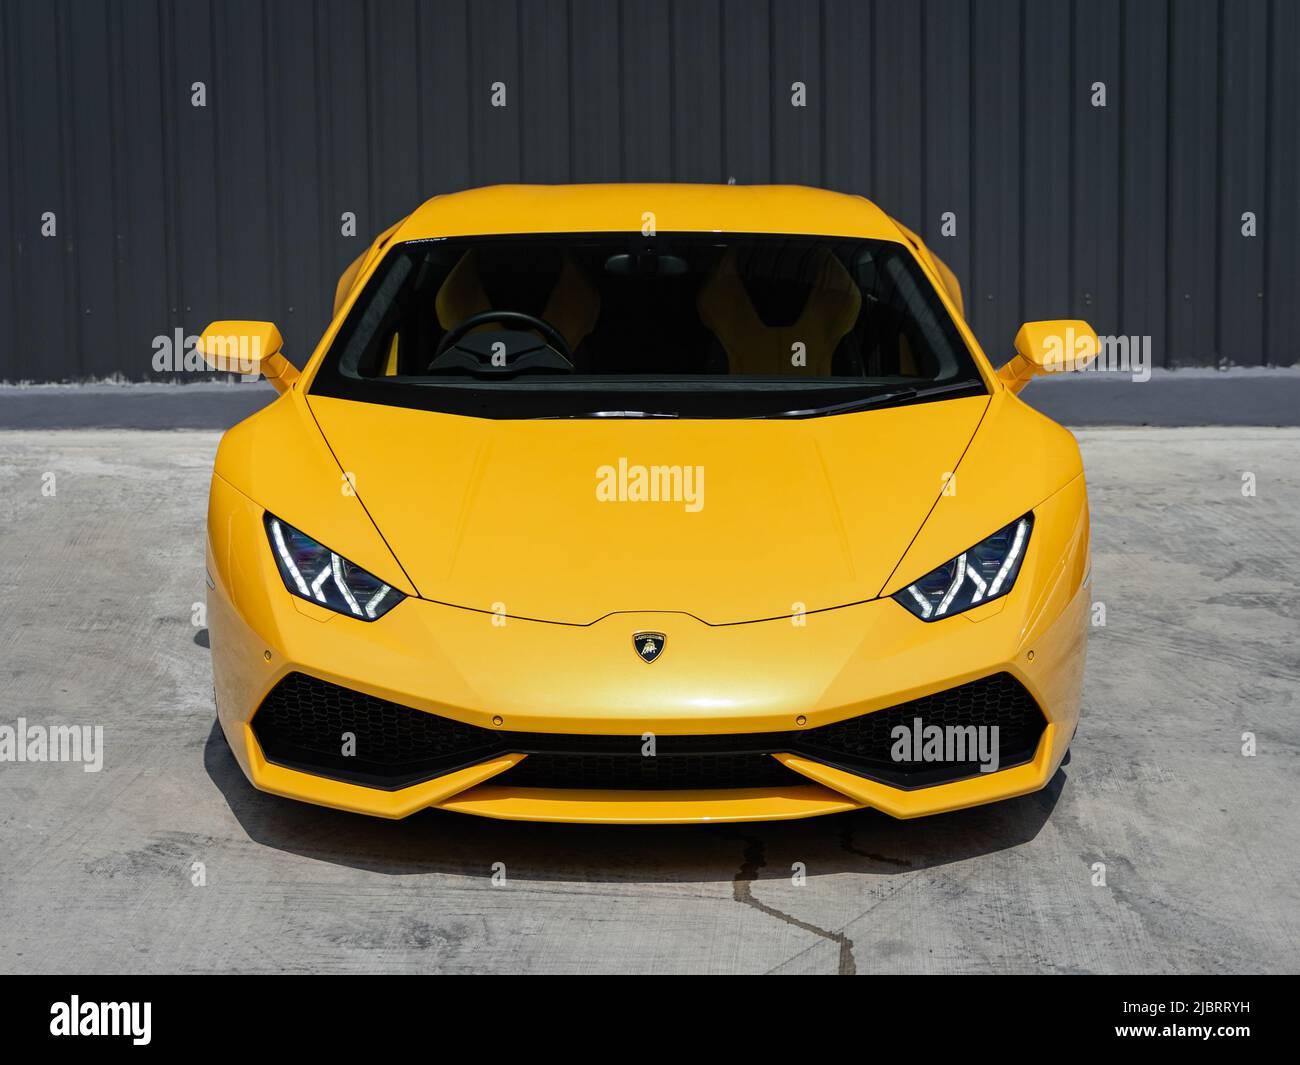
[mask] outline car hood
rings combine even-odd
[[[309,404],[347,479],[423,598],[511,617],[584,625],[616,611],[684,612],[715,625],[808,613],[876,597],[925,520],[975,432],[990,399],[982,395],[819,418],[718,421],[609,419],[491,420],[313,396]]]

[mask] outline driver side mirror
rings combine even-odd
[[[213,322],[201,334],[197,347],[210,367],[216,370],[247,375],[261,374],[281,393],[288,391],[299,376],[299,371],[282,355],[283,340],[277,327],[271,322],[230,320]]]
[[[1016,355],[997,371],[999,379],[1013,392],[1017,393],[1037,375],[1082,369],[1092,362],[1099,350],[1098,336],[1089,324],[1080,320],[1049,320],[1024,323],[1017,332],[1014,343]]]

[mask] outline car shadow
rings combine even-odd
[[[788,876],[794,863],[802,863],[808,877],[844,872],[896,874],[934,868],[1032,842],[1055,808],[1069,774],[1059,771],[1045,789],[1025,797],[907,822],[870,810],[793,821],[681,826],[605,826],[503,821],[430,809],[396,821],[343,812],[270,795],[254,788],[244,776],[215,721],[204,748],[204,768],[249,838],[262,845],[315,860],[387,875],[446,874],[489,877],[496,863],[503,863],[510,879],[545,882],[634,882],[712,883]]]

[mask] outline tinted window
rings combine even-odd
[[[407,242],[391,249],[354,305],[312,387],[317,394],[491,417],[577,416],[616,412],[703,417],[806,415],[877,396],[902,402],[984,389],[970,353],[911,252],[896,243],[836,238],[695,234],[641,236],[593,234],[471,238]]]

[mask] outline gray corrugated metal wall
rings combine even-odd
[[[1293,364],[1300,356],[1300,5],[1293,0],[880,0],[447,0],[2,0],[0,22],[5,253],[0,261],[0,380],[151,376],[152,338],[222,317],[271,318],[279,323],[299,360],[323,329],[336,275],[372,235],[434,193],[487,183],[644,180],[795,182],[866,194],[929,240],[962,279],[973,324],[990,353],[1005,353],[1021,319],[1084,316],[1102,333],[1151,335],[1158,364]],[[340,235],[341,212],[357,212],[358,237]],[[807,107],[790,106],[792,82],[807,84]],[[507,107],[491,107],[491,83],[506,83]],[[191,106],[191,85],[206,83],[207,107]],[[1105,82],[1107,107],[1091,106],[1091,85]],[[1258,236],[1241,235],[1244,211],[1258,216]],[[957,235],[941,236],[941,215],[955,212]],[[41,236],[43,213],[54,212],[57,236]]]

